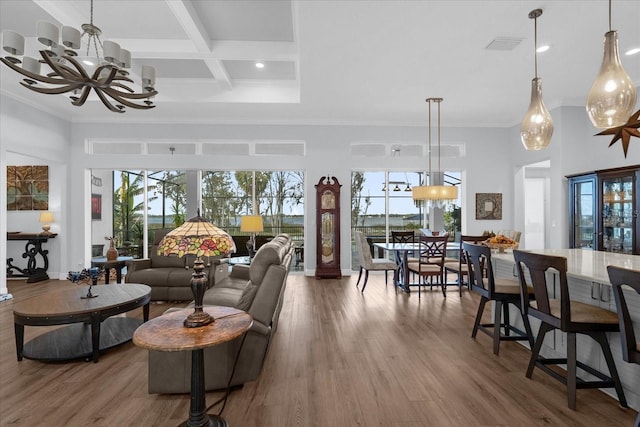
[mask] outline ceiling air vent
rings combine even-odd
[[[496,38],[490,42],[486,47],[487,50],[492,50],[507,51],[512,50],[520,44],[524,40],[520,38]]]

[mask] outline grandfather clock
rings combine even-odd
[[[336,177],[332,177],[326,176],[321,178],[315,186],[316,190],[316,231],[317,229],[316,242],[317,247],[316,256],[316,271],[315,275],[317,279],[328,278],[341,278],[340,257],[340,185]]]

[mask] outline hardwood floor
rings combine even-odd
[[[616,400],[597,390],[578,390],[577,411],[568,409],[565,386],[536,370],[531,380],[524,377],[530,351],[515,342],[502,342],[500,356],[493,356],[490,337],[480,333],[475,341],[470,336],[478,301],[477,296],[466,291],[459,297],[456,288],[450,288],[445,300],[439,288],[424,292],[420,300],[416,294],[395,293],[392,286],[384,287],[384,275],[371,273],[364,295],[355,287],[356,275],[338,280],[320,280],[290,274],[279,324],[261,378],[232,393],[223,414],[231,426],[456,426],[632,426],[637,412],[619,407]],[[129,343],[103,353],[98,362],[45,363],[26,359],[16,362],[12,312],[13,303],[60,287],[76,286],[64,281],[52,281],[30,284],[20,281],[9,281],[8,286],[15,299],[0,303],[0,426],[27,426],[45,423],[54,426],[176,426],[188,417],[189,395],[148,395],[147,390],[147,352]],[[152,304],[150,317],[156,317],[174,304]],[[25,327],[25,341],[45,331],[45,327]],[[222,393],[207,393],[207,403],[213,403]],[[126,315],[142,317],[141,308]]]

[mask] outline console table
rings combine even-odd
[[[243,311],[228,307],[216,306],[206,306],[202,308],[213,316],[215,321],[205,326],[193,328],[183,327],[183,321],[188,315],[193,312],[192,308],[166,313],[140,326],[133,335],[133,341],[136,345],[150,350],[167,351],[183,351],[190,350],[192,354],[191,381],[191,395],[189,417],[181,426],[227,426],[226,421],[219,415],[206,414],[204,372],[204,348],[217,345],[234,339],[246,333],[253,323],[252,316]]]
[[[27,264],[26,268],[21,268],[12,264],[13,258],[7,258],[7,277],[27,277],[27,283],[31,283],[50,279],[47,274],[48,264],[48,250],[42,248],[42,244],[48,241],[49,238],[54,238],[58,235],[56,233],[48,234],[13,232],[7,232],[7,241],[26,241],[25,250],[21,257],[27,259]],[[43,263],[43,267],[38,267],[38,256],[42,258]]]

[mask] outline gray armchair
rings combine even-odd
[[[190,285],[193,268],[194,257],[190,255],[183,257],[158,255],[158,246],[162,238],[172,229],[157,229],[155,233],[153,243],[150,249],[149,258],[129,260],[126,264],[127,268],[126,282],[146,284],[151,287],[151,300],[188,301],[194,298]],[[208,276],[208,287],[212,287],[216,280],[220,280],[228,274],[227,264],[221,264],[219,258],[212,258],[208,260],[210,265],[205,271]]]

